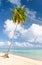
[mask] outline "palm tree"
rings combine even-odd
[[[13,39],[17,28],[17,25],[20,24],[21,25],[25,23],[27,15],[26,14],[26,9],[25,11],[24,7],[20,7],[22,6],[18,7],[14,10],[13,11],[13,16],[12,17],[13,23],[16,23],[16,26],[14,32],[12,39],[12,41],[9,47],[7,53],[3,56],[7,58],[10,56],[8,56],[10,51],[10,49],[13,43]]]

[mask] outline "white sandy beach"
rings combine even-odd
[[[0,53],[0,65],[42,65],[42,61],[31,59],[23,57],[10,54],[9,53],[9,58],[5,58],[1,57],[3,54],[4,53]]]

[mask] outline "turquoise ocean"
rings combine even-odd
[[[34,49],[22,50],[17,50],[11,49],[10,53],[14,55],[22,56],[25,57],[33,59],[42,60],[42,49]],[[5,49],[0,49],[0,52],[5,52],[5,54],[7,50]]]

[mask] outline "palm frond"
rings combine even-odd
[[[20,24],[23,24],[26,20],[27,15],[26,14],[26,10],[20,6],[21,7],[17,7],[17,9],[13,10],[13,15],[12,20],[16,22],[18,20],[19,25]]]

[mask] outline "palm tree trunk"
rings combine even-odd
[[[17,28],[18,22],[16,22],[16,26],[14,32],[11,43],[10,44],[8,48],[8,49],[7,53],[2,57],[9,58],[9,56],[8,56],[12,45],[13,43],[13,39]]]

